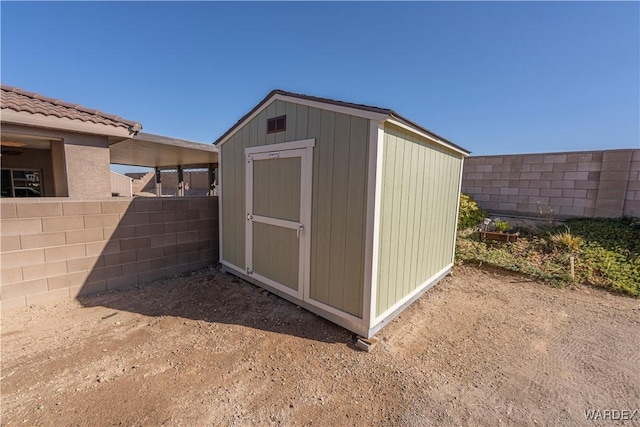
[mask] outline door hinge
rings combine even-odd
[[[249,221],[253,219],[253,215],[249,214],[247,214],[247,220]]]
[[[247,161],[249,164],[252,160],[252,156],[247,156]]]

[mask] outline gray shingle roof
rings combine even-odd
[[[133,132],[139,131],[142,127],[140,123],[94,109],[87,108],[83,106],[44,96],[36,93],[30,92],[14,87],[5,85],[0,85],[0,107],[18,112],[26,112],[34,114],[41,114],[45,116],[51,116],[100,124],[128,129]]]

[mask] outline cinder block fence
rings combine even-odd
[[[182,198],[151,198],[113,199],[98,201],[76,201],[64,199],[13,200],[1,199],[1,245],[0,249],[1,277],[0,299],[2,310],[36,304],[134,285],[198,269],[218,262],[218,197],[186,197]]]
[[[640,217],[640,149],[627,149],[623,150],[591,151],[538,154],[486,156],[471,157],[465,160],[463,174],[462,191],[472,196],[483,209],[496,213],[564,218],[569,217],[610,217],[631,216]]]

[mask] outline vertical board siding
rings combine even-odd
[[[222,174],[223,182],[222,196],[223,210],[223,260],[245,270],[245,170],[244,148],[314,138],[316,142],[314,150],[313,167],[311,266],[310,298],[362,318],[362,302],[364,278],[364,256],[369,120],[278,100],[271,104],[221,146],[223,162]],[[266,135],[267,119],[287,114],[286,131]]]
[[[380,315],[452,262],[453,249],[455,242],[457,202],[461,159],[458,155],[432,144],[428,141],[387,123],[385,127],[380,231],[376,314]]]
[[[312,236],[312,264],[314,260],[317,265],[310,292],[311,298],[324,302],[329,300],[329,287],[331,212],[333,177],[333,160],[335,113],[321,109],[321,120],[320,139],[323,144],[317,144],[314,156],[318,155],[318,181],[314,180],[313,184],[314,192],[318,191],[318,199],[315,208],[317,208],[316,215],[312,221],[318,222],[316,231]],[[328,168],[320,165],[330,165]]]
[[[350,232],[346,234],[345,250],[349,257],[349,264],[345,263],[345,283],[362,283],[364,275],[364,261],[366,224],[363,219],[366,215],[367,175],[361,171],[367,169],[361,163],[362,159],[368,159],[368,121],[352,117],[350,125],[349,163],[348,167],[349,175],[347,190],[346,229]],[[345,286],[343,290],[344,294],[345,310],[351,313],[360,313],[364,290],[362,286]]]
[[[274,280],[292,289],[297,290],[298,278],[299,245],[295,230],[270,225],[256,222],[253,222],[253,234],[256,238],[253,248],[253,270],[257,273]]]
[[[292,221],[300,221],[300,192],[301,160],[297,158],[287,158],[263,160],[254,160],[253,166],[254,170],[253,188],[253,214]]]
[[[310,294],[311,298],[318,299],[317,285],[318,266],[317,259],[318,249],[317,249],[319,222],[318,218],[319,212],[319,189],[316,184],[320,182],[320,149],[327,145],[325,140],[320,146],[321,134],[322,111],[316,108],[308,107],[308,120],[306,132],[307,138],[314,138],[316,142],[314,150],[312,178],[312,185],[313,189],[312,200],[312,219],[311,264],[311,277],[312,285],[310,288]],[[304,139],[298,135],[297,138]]]
[[[329,240],[329,277],[328,304],[335,307],[341,305],[343,297],[345,262],[345,237],[347,232],[346,223],[349,170],[348,171],[349,157],[349,137],[350,121],[347,115],[336,113],[335,117],[333,158],[332,169],[328,172],[333,174],[331,187],[327,189],[331,197],[331,212],[328,230]]]

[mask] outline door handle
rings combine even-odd
[[[301,223],[299,223],[297,230],[296,228],[297,238],[300,238],[300,233],[301,231],[304,227],[305,226]]]

